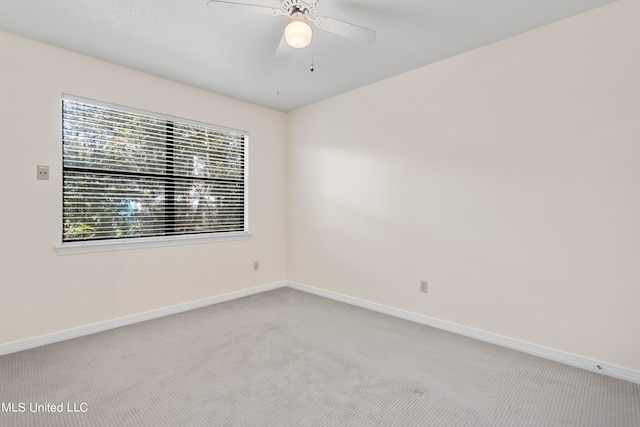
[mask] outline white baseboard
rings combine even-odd
[[[204,307],[263,292],[279,288],[286,286],[286,282],[276,282],[273,283],[235,292],[176,305],[97,323],[18,341],[0,345],[0,355],[12,353],[83,336],[140,322]]]
[[[282,281],[243,290],[141,313],[36,337],[0,345],[0,355],[8,354],[120,327],[161,317],[179,313],[283,287],[287,287],[403,319],[516,350],[583,369],[640,384],[640,372],[604,363],[564,352],[445,321],[329,291],[289,281]]]
[[[312,287],[287,280],[286,285],[291,288],[356,306],[436,328],[519,351],[579,368],[613,377],[635,383],[640,385],[640,372],[604,363],[557,350],[483,331],[418,314],[355,298],[322,289]]]

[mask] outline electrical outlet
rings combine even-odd
[[[49,178],[49,166],[39,165],[37,167],[37,179],[40,180],[48,180]]]
[[[428,291],[428,282],[425,280],[421,280],[420,283],[420,292],[427,293]]]
[[[253,269],[254,271],[258,271],[259,269],[259,261],[254,261],[253,265]]]

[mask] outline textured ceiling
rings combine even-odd
[[[464,52],[609,3],[614,0],[317,0],[315,15],[331,17],[376,30],[378,39],[370,44],[361,43],[319,30],[314,30],[312,46],[294,52],[284,59],[273,58],[289,18],[239,12],[217,5],[208,5],[206,0],[0,0],[0,30],[23,36],[219,93],[283,111],[289,111]],[[280,8],[280,0],[248,0],[244,3]],[[309,71],[313,61],[315,72]]]

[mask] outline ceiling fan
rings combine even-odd
[[[286,16],[291,20],[285,28],[284,33],[276,53],[276,58],[285,56],[289,46],[298,49],[306,47],[310,44],[313,32],[308,22],[318,29],[326,31],[354,40],[369,43],[376,39],[376,32],[370,29],[325,16],[314,16],[316,0],[283,0],[280,9],[257,5],[225,0],[209,0],[207,4],[230,7],[236,10],[275,16]]]

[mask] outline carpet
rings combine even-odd
[[[450,426],[640,426],[640,385],[598,374],[288,288],[284,288],[0,357],[0,426]]]

